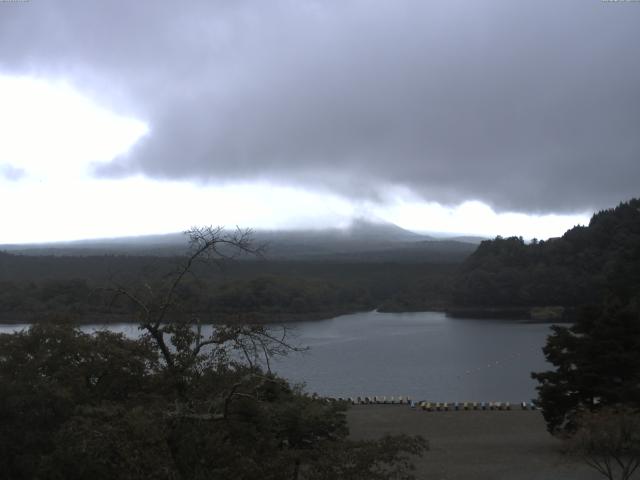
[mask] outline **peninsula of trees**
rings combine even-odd
[[[640,288],[640,199],[633,199],[614,208],[594,214],[588,226],[577,226],[567,231],[562,237],[527,243],[521,237],[501,238],[482,242],[474,253],[464,261],[453,283],[451,313],[466,316],[495,316],[501,314],[508,317],[519,316],[529,317],[533,313],[561,314],[570,321],[579,306],[603,302],[608,291],[614,290],[621,296],[628,297]]]

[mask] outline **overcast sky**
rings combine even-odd
[[[0,2],[0,243],[112,236],[178,231],[195,224],[236,225],[270,228],[346,225],[352,217],[368,216],[387,220],[415,230],[492,235],[556,236],[575,224],[586,222],[592,212],[640,194],[640,3],[593,0],[231,0],[182,2],[155,0],[33,0]]]

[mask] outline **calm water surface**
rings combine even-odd
[[[293,382],[305,383],[308,391],[330,396],[386,396],[409,395],[413,398],[435,401],[527,401],[535,397],[535,382],[530,379],[530,372],[548,369],[541,350],[549,331],[549,325],[517,323],[512,321],[451,319],[439,312],[428,312],[395,314],[368,312],[337,317],[329,320],[297,322],[289,324],[292,343],[310,348],[306,353],[295,353],[272,362],[272,369]],[[135,325],[121,324],[107,327],[135,338],[140,333]],[[17,325],[0,326],[0,333],[25,327]],[[102,326],[92,325],[83,329],[94,330]]]

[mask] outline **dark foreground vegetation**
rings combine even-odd
[[[640,466],[640,291],[617,290],[613,284],[602,304],[580,308],[575,324],[569,327],[555,326],[543,350],[548,361],[555,367],[551,371],[532,373],[533,378],[538,380],[539,404],[550,433],[566,440],[569,452],[576,455],[608,479],[629,479]]]
[[[175,334],[174,366],[168,367],[151,337],[134,342],[112,333],[83,334],[72,326],[43,324],[32,327],[28,332],[0,337],[0,478],[11,479],[206,479],[365,479],[410,478],[410,456],[424,451],[424,442],[416,437],[399,436],[367,441],[349,441],[345,416],[346,405],[328,403],[308,395],[278,378],[257,368],[232,362],[218,347],[207,354],[193,355],[193,350],[186,349],[185,335]],[[234,331],[235,340],[241,341],[243,336]]]
[[[596,214],[587,229],[573,229],[565,234],[558,247],[551,247],[552,252],[564,245],[574,245],[577,249],[568,251],[564,268],[578,268],[579,260],[583,262],[581,273],[586,296],[562,297],[557,299],[570,298],[576,304],[585,304],[576,309],[575,322],[570,326],[554,326],[544,349],[545,356],[554,369],[550,371],[533,373],[532,377],[538,381],[539,401],[549,432],[567,440],[568,451],[575,454],[608,479],[630,479],[640,465],[640,201],[633,200],[614,209]]]
[[[86,335],[72,325],[39,323],[24,332],[0,336],[0,479],[228,479],[411,479],[412,457],[423,453],[427,444],[419,437],[398,436],[359,441],[349,440],[345,416],[346,405],[312,397],[269,372],[269,357],[290,351],[286,336],[262,326],[245,324],[217,326],[209,337],[203,337],[192,316],[182,311],[183,283],[199,260],[207,260],[217,245],[225,243],[249,252],[251,248],[244,235],[229,237],[216,229],[199,229],[191,231],[192,251],[174,271],[152,284],[115,285],[108,290],[114,298],[125,298],[143,333],[138,341],[108,332]]]
[[[550,433],[573,433],[579,424],[580,416],[586,411],[596,410],[606,406],[625,405],[640,409],[640,309],[638,303],[640,296],[636,295],[635,299],[623,299],[613,296],[602,305],[582,309],[575,324],[568,327],[552,326],[553,333],[549,338],[544,350],[547,359],[556,369],[552,371],[532,374],[541,383],[538,388],[540,401]]]

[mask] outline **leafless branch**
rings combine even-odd
[[[203,338],[202,330],[199,319],[195,318],[195,332],[191,323],[181,323],[185,320],[169,320],[169,312],[178,308],[179,289],[188,275],[195,275],[194,270],[197,262],[208,262],[225,259],[232,259],[244,254],[262,256],[262,247],[255,247],[252,242],[252,230],[237,228],[229,233],[222,227],[205,226],[192,228],[185,232],[188,237],[189,248],[187,256],[174,271],[163,279],[165,287],[153,285],[149,282],[143,282],[141,291],[137,292],[114,281],[110,290],[113,294],[113,301],[122,296],[128,299],[136,308],[142,329],[146,331],[155,342],[168,366],[173,368],[178,360],[182,363],[197,362],[206,347],[213,347],[213,355],[231,347],[243,353],[248,365],[252,367],[263,357],[269,372],[271,368],[269,359],[272,355],[304,350],[287,344],[285,328],[279,336],[263,326],[240,325],[230,326],[218,326],[208,338]],[[175,340],[178,331],[182,331],[180,350],[189,347],[189,355],[186,351],[174,352],[168,345],[164,335],[169,335],[174,346],[179,348]]]

